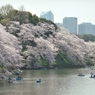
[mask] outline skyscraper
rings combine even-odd
[[[70,33],[78,34],[77,33],[77,18],[75,17],[65,17],[63,20],[63,27],[64,27],[70,31]]]
[[[94,25],[90,23],[82,23],[78,25],[78,34],[90,34],[95,35],[95,25]]]
[[[54,22],[54,16],[52,12],[50,11],[46,12],[42,12],[40,16],[40,18],[45,18],[47,20],[52,20],[50,21]]]

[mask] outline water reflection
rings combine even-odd
[[[0,95],[95,95],[95,90],[94,92],[95,88],[94,90],[95,79],[88,78],[90,77],[90,73],[92,72],[90,69],[62,69],[60,70],[39,70],[41,71],[36,70],[28,71],[24,71],[21,76],[25,78],[24,79],[23,81],[14,81],[14,82],[10,84],[11,83],[7,83],[7,81],[3,81],[1,82],[0,80]],[[84,73],[85,75],[85,77],[82,77],[76,76],[80,73]],[[36,80],[39,78],[41,78],[42,82],[40,83],[36,83]],[[93,74],[94,72],[95,74],[94,70],[93,68]],[[15,77],[14,75],[13,77]]]

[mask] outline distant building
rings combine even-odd
[[[81,23],[83,24],[79,24],[78,27],[78,34],[90,34],[95,35],[95,25],[94,25],[90,23]]]
[[[63,27],[64,27],[70,31],[70,33],[78,34],[77,33],[77,26],[78,26],[77,22],[78,24],[77,19],[76,17],[65,17],[63,20]]]
[[[47,20],[52,20],[50,21],[54,22],[54,16],[52,12],[50,11],[46,12],[42,12],[40,16],[40,18],[45,18]]]
[[[63,24],[61,23],[54,23],[59,27],[63,27]]]

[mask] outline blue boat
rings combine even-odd
[[[90,78],[95,78],[95,75],[91,75]]]
[[[85,75],[81,73],[79,74],[77,75],[79,76],[83,76],[81,77],[85,76]]]
[[[15,72],[15,75],[19,75],[19,73],[17,72]]]
[[[23,78],[19,77],[15,79],[18,81],[23,80],[21,79]]]
[[[40,83],[41,81],[41,79],[39,79],[35,82]]]
[[[40,69],[42,70],[46,70],[48,69],[44,67],[42,68]]]

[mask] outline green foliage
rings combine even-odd
[[[0,71],[3,70],[3,66],[1,64],[0,67]]]
[[[92,64],[90,60],[91,59],[86,59],[85,61],[86,65],[91,65]]]
[[[11,11],[12,16],[11,20],[15,21],[19,21],[19,11],[14,9],[12,12]]]
[[[37,60],[31,60],[30,65],[31,66],[35,67],[34,66],[34,65],[36,61]]]
[[[2,25],[6,26],[7,23],[10,22],[10,18],[7,18],[3,19],[0,21]]]
[[[40,59],[39,61],[41,65],[46,67],[50,65],[49,64],[45,59]]]
[[[69,59],[68,58],[68,57],[65,51],[64,51],[63,55],[60,51],[58,54],[55,58],[56,60],[56,64],[55,65],[59,67],[68,67],[72,66],[73,62]]]
[[[49,24],[53,24],[55,28],[56,29],[57,29],[57,25],[50,20],[47,20],[43,18],[39,18],[36,14],[32,15],[31,13],[24,10],[24,6],[21,6],[19,11],[14,9],[12,6],[13,5],[8,4],[6,5],[1,7],[0,12],[1,13],[0,18],[2,24],[5,25],[7,25],[5,24],[11,20],[14,21],[18,21],[21,23],[19,24],[27,23],[31,23],[35,25],[37,25],[38,22],[45,22]]]
[[[0,13],[0,22],[3,18],[3,17]]]
[[[18,15],[17,17],[18,13],[18,10],[13,9],[15,10],[10,11],[8,15],[6,16],[9,18],[11,19],[9,20],[15,21],[19,20],[17,19]]]
[[[86,34],[82,35],[76,35],[80,38],[85,40],[83,41],[89,42],[87,41],[91,41],[94,42],[95,40],[95,36],[91,34]]]
[[[40,18],[40,22],[45,22],[47,20],[44,18]]]
[[[27,50],[27,49],[25,45],[23,45],[22,52],[28,51]]]
[[[29,22],[32,23],[32,17],[33,17],[31,13],[29,12],[27,12],[28,16]]]
[[[35,25],[37,25],[37,24],[40,20],[39,19],[37,15],[36,17],[35,13],[32,17],[31,22],[32,23]]]
[[[64,66],[69,63],[68,62],[65,58],[64,55],[63,56],[61,52],[59,52],[55,59],[56,59],[56,63],[58,64],[55,65],[62,67],[60,66]]]
[[[69,63],[66,59],[66,54],[64,55],[61,53],[59,53],[60,57],[64,60],[65,63],[69,64]]]
[[[52,64],[56,65],[58,63],[55,62]]]
[[[28,17],[28,16],[27,12],[23,11],[19,11],[18,15],[19,13],[18,17],[20,24],[27,23],[29,22]]]
[[[50,20],[48,20],[44,21],[50,24],[53,24],[55,28],[56,29],[57,29],[57,25]]]

